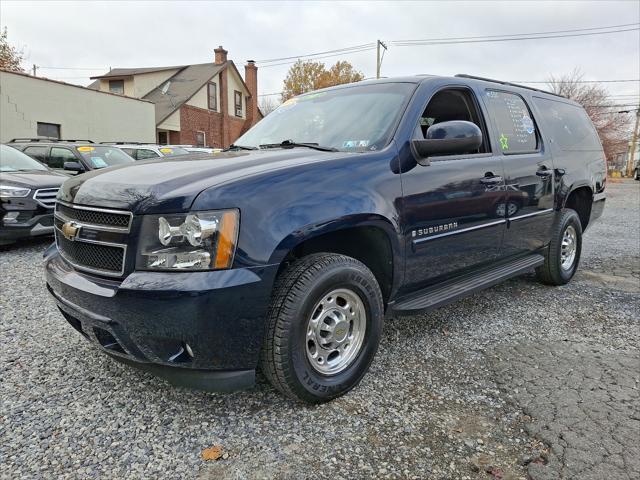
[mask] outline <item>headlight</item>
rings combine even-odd
[[[231,268],[238,234],[239,210],[223,210],[221,211],[193,212],[186,214],[144,215],[142,224],[137,261],[137,270],[213,270]]]
[[[23,198],[28,196],[31,190],[27,188],[8,185],[4,185],[0,184],[0,198]]]

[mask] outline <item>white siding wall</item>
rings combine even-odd
[[[99,92],[94,90],[57,83],[27,76],[0,71],[0,142],[5,142],[17,137],[37,137],[37,122],[53,123],[61,126],[61,137],[68,138],[89,139],[97,142],[121,140],[148,142],[155,142],[155,109],[152,103]]]
[[[207,85],[206,85],[198,91],[186,104],[192,106],[205,109],[208,109],[208,94]],[[217,75],[210,81],[216,84],[217,99],[217,103],[218,111],[220,111],[220,88],[219,75]]]
[[[134,76],[134,95],[136,98],[140,98],[147,94],[156,87],[160,87],[163,83],[178,72],[178,69],[177,69],[163,71],[150,73],[140,74]]]
[[[242,103],[243,109],[241,118],[246,118],[246,98],[249,94],[244,86],[240,77],[236,73],[234,69],[231,67],[227,69],[228,73],[227,75],[228,83],[228,114],[233,117],[235,117],[235,108],[234,91],[238,91],[242,92]]]
[[[178,109],[159,125],[157,128],[161,130],[165,130],[180,131],[180,109]]]

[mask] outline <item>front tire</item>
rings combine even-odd
[[[313,403],[322,403],[343,395],[357,385],[367,371],[377,349],[382,331],[384,313],[382,295],[374,275],[364,264],[350,257],[327,253],[320,253],[307,256],[290,265],[277,279],[269,312],[261,359],[261,367],[265,375],[276,388],[292,399]]]
[[[563,209],[557,219],[553,228],[551,240],[546,252],[544,264],[536,269],[538,279],[543,283],[550,285],[563,285],[569,282],[577,270],[581,254],[582,240],[582,228],[578,213],[571,209]]]

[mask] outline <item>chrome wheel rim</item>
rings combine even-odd
[[[506,208],[504,203],[500,203],[496,208],[496,216],[499,217],[504,217],[505,215]]]
[[[508,216],[511,216],[515,214],[518,210],[518,205],[514,203],[510,202],[508,205]]]
[[[343,288],[333,290],[327,294],[316,304],[307,323],[307,331],[305,340],[307,357],[314,370],[324,375],[335,375],[347,369],[357,357],[363,345],[366,329],[366,312],[363,302],[357,294],[350,289]]]
[[[565,230],[563,235],[561,247],[561,268],[566,271],[572,268],[576,256],[577,244],[577,236],[575,228],[569,224]]]

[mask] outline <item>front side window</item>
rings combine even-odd
[[[278,144],[285,140],[303,143],[313,143],[343,151],[353,152],[378,150],[385,147],[389,142],[393,132],[416,85],[411,83],[383,83],[367,85],[355,85],[302,95],[288,100],[235,141],[236,145],[256,147],[267,144]]]
[[[46,167],[39,162],[30,157],[24,153],[7,145],[0,145],[0,172],[31,171],[35,170],[40,171],[47,171]]]
[[[487,107],[494,120],[499,143],[499,147],[503,154],[518,154],[535,152],[538,148],[538,138],[534,121],[530,112],[522,97],[512,93],[494,90],[486,90]]]
[[[110,80],[109,83],[109,91],[112,93],[123,95],[124,93],[124,80]]]
[[[238,91],[234,91],[234,100],[235,112],[235,116],[240,117],[242,117],[242,93]]]
[[[66,148],[54,147],[51,150],[49,158],[47,163],[50,168],[56,168],[60,169],[64,168],[64,162],[78,162],[78,160],[75,156],[73,152]]]
[[[159,157],[160,155],[154,151],[149,149],[137,149],[135,158],[138,160],[142,160],[146,159],[155,158]]]
[[[209,110],[217,111],[217,86],[214,82],[210,82],[207,87],[208,91],[208,106]]]
[[[41,137],[60,139],[60,125],[58,124],[49,123],[41,122],[37,122],[37,135]]]
[[[482,115],[479,111],[475,97],[470,90],[463,88],[449,88],[438,92],[431,98],[420,119],[419,126],[416,130],[416,137],[425,139],[428,128],[436,124],[444,122],[457,120],[471,122],[478,126],[483,133],[483,143],[479,149],[471,152],[466,152],[469,154],[491,152],[486,134],[486,130]]]
[[[41,162],[46,163],[46,159],[47,155],[48,147],[44,146],[31,146],[24,149],[23,152],[32,158]]]

